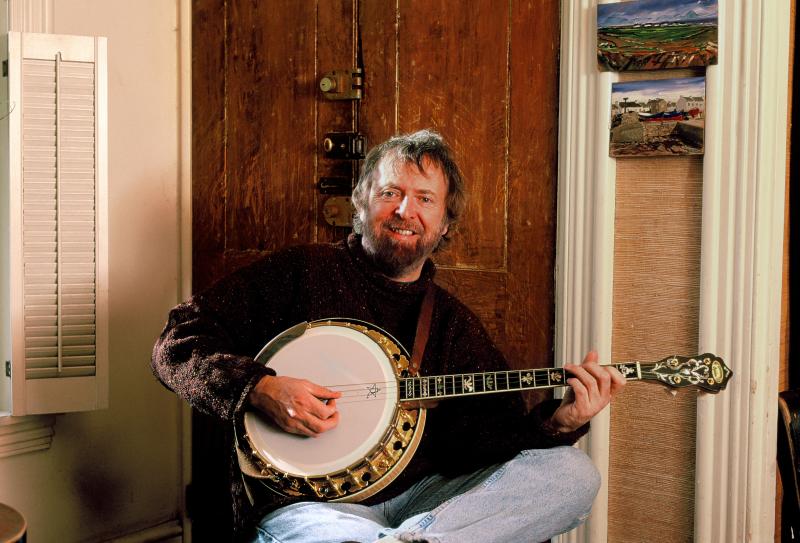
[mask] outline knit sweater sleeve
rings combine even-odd
[[[429,411],[434,454],[439,457],[439,464],[445,472],[455,473],[471,470],[478,466],[507,460],[521,450],[571,445],[589,430],[588,424],[569,434],[551,431],[546,423],[559,405],[559,400],[548,400],[537,405],[527,413],[522,396],[518,391],[495,394],[485,394],[442,402],[438,407]],[[465,308],[459,308],[449,327],[453,332],[448,341],[448,367],[444,370],[449,373],[489,372],[509,370],[509,366],[475,315]]]
[[[254,357],[267,340],[292,324],[291,308],[296,300],[297,265],[291,263],[303,259],[285,252],[276,254],[243,269],[222,280],[209,289],[172,309],[165,327],[154,347],[151,362],[153,372],[163,384],[198,410],[224,420],[231,420],[244,406],[248,393],[264,375],[274,375],[274,371],[254,361]]]

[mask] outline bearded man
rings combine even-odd
[[[429,306],[420,374],[436,375],[507,371],[508,366],[475,315],[458,300],[433,282],[435,267],[429,257],[446,243],[465,206],[464,182],[449,148],[439,135],[427,130],[391,138],[369,152],[352,198],[356,209],[355,233],[339,243],[289,247],[239,271],[172,310],[166,327],[154,349],[152,364],[158,379],[196,409],[227,421],[236,421],[246,409],[258,410],[283,431],[313,438],[335,430],[341,421],[337,403],[342,393],[324,384],[279,374],[253,359],[265,342],[299,322],[340,317],[372,323],[406,346],[417,345],[423,305]],[[542,402],[527,413],[519,393],[479,395],[444,402],[428,410],[424,436],[410,462],[389,486],[358,503],[299,501],[271,492],[238,471],[235,441],[231,431],[231,486],[238,540],[269,542],[359,542],[426,541],[443,543],[541,541],[575,527],[587,517],[600,484],[599,475],[586,455],[570,446],[588,430],[588,423],[624,385],[625,380],[614,368],[598,366],[596,353],[589,353],[581,365],[568,365],[570,389],[563,400]]]

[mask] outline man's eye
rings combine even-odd
[[[397,194],[395,192],[390,190],[386,190],[381,193],[382,196],[388,198],[393,197]]]

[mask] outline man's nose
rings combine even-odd
[[[405,195],[401,201],[395,213],[400,217],[405,219],[408,218],[416,216],[416,209],[414,204],[414,200]]]

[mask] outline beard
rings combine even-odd
[[[441,232],[426,233],[420,225],[400,220],[389,220],[376,224],[372,223],[368,215],[362,229],[363,244],[365,251],[372,259],[379,271],[390,278],[397,278],[416,267],[422,265],[427,258],[435,251],[442,237]],[[385,231],[390,228],[410,230],[416,234],[413,244],[390,237]]]

